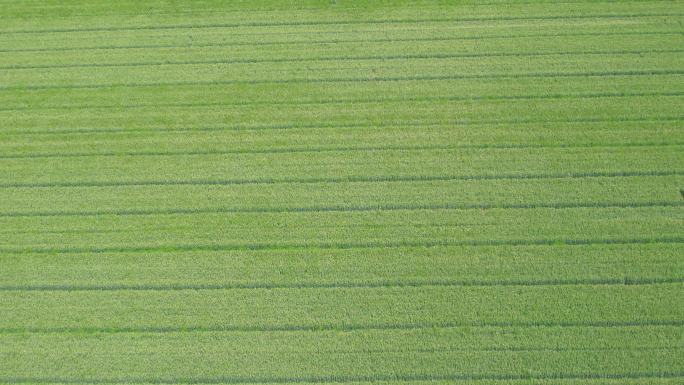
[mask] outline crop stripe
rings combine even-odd
[[[98,216],[110,215],[115,216],[179,215],[213,214],[224,213],[274,213],[337,212],[393,211],[438,210],[474,210],[497,209],[540,209],[544,208],[561,209],[592,208],[636,208],[659,207],[684,207],[684,201],[659,201],[655,202],[569,202],[547,203],[495,204],[415,204],[411,205],[391,204],[383,204],[360,206],[343,206],[281,207],[262,207],[186,208],[134,209],[110,210],[98,210],[52,211],[0,212],[0,217],[75,217]]]
[[[320,11],[321,7],[289,7],[285,9],[275,7],[263,7],[254,9],[225,9],[218,12],[209,8],[194,11],[188,10],[175,10],[172,12],[157,12],[150,10],[146,10],[146,15],[150,16],[175,15],[197,15],[210,14],[214,15],[221,14],[236,14],[240,16],[255,14],[259,15],[286,11],[311,12]],[[545,5],[552,4],[556,5],[563,4],[607,4],[618,3],[622,4],[629,3],[641,4],[650,0],[606,0],[584,1],[570,0],[548,1],[529,1],[521,0],[516,2],[517,5]],[[79,17],[110,16],[139,16],[139,13],[135,13],[115,12],[116,13],[71,13],[67,16],[56,16],[48,14],[34,14],[30,16],[33,18],[48,18],[53,19],[56,17],[64,19]],[[483,6],[502,5],[502,2],[479,2],[468,5],[478,7]],[[342,9],[346,11],[360,10],[362,11],[368,9],[364,7],[356,7],[346,6]],[[675,0],[659,0],[652,2],[659,3],[670,3]],[[10,1],[0,0],[0,4],[8,4],[17,5]],[[15,20],[17,17],[2,17],[2,20]],[[32,6],[33,9],[42,9],[38,6]]]
[[[431,247],[446,246],[486,247],[491,246],[564,246],[587,245],[636,244],[679,244],[684,243],[684,237],[652,237],[650,238],[614,238],[592,239],[588,238],[550,239],[497,239],[474,240],[441,239],[417,241],[415,240],[397,241],[341,242],[300,243],[230,243],[196,244],[171,244],[159,246],[119,246],[97,247],[26,247],[22,248],[10,247],[0,247],[0,253],[15,254],[57,254],[90,253],[96,254],[103,253],[140,252],[165,251],[225,251],[258,250],[337,249],[337,250],[379,248]]]
[[[80,47],[32,48],[0,49],[0,52],[57,52],[74,51],[107,50],[148,49],[175,48],[201,48],[241,46],[308,45],[360,43],[431,42],[441,42],[471,40],[514,39],[560,37],[587,36],[633,36],[666,35],[681,36],[682,32],[658,31],[622,31],[618,32],[601,32],[567,33],[525,34],[487,35],[469,36],[396,38],[360,39],[345,39],[278,41],[231,42],[211,43],[194,43],[190,45],[186,44],[153,44],[86,46]],[[298,33],[287,33],[283,35],[292,35]]]
[[[449,329],[456,328],[638,328],[661,327],[679,327],[684,326],[684,320],[655,320],[598,321],[539,321],[517,322],[455,322],[433,323],[429,322],[407,323],[340,324],[291,325],[238,325],[186,326],[110,327],[10,327],[0,328],[0,334],[33,333],[37,334],[104,333],[110,334],[127,333],[175,333],[208,332],[309,332],[344,331],[391,330]]]
[[[602,77],[653,76],[661,76],[680,75],[684,74],[684,70],[669,70],[654,69],[648,70],[604,71],[572,72],[540,72],[518,73],[468,74],[438,75],[423,75],[378,77],[348,77],[326,78],[301,78],[279,79],[239,79],[215,81],[186,81],[164,82],[125,83],[89,84],[67,84],[61,85],[57,84],[45,85],[17,85],[0,87],[0,91],[35,90],[62,89],[88,89],[111,88],[137,88],[167,86],[203,86],[241,84],[280,84],[303,83],[341,83],[429,81],[472,79],[511,79],[534,78]]]
[[[516,119],[506,120],[502,119],[492,120],[451,120],[439,122],[391,122],[363,123],[327,123],[323,122],[311,123],[250,124],[246,125],[213,126],[176,128],[88,128],[56,129],[0,131],[4,135],[47,135],[80,134],[121,133],[142,132],[169,133],[182,132],[191,132],[267,130],[318,129],[345,129],[356,128],[363,129],[397,127],[408,127],[412,128],[450,126],[506,125],[531,124],[545,124],[612,123],[625,123],[644,122],[649,123],[672,122],[679,122],[684,121],[684,116],[654,116],[649,117],[574,118],[558,119]]]
[[[451,279],[410,281],[380,281],[354,282],[272,283],[264,282],[242,283],[207,284],[116,284],[45,284],[23,285],[0,285],[0,292],[4,291],[8,292],[15,291],[22,292],[27,291],[169,291],[192,290],[220,290],[281,289],[372,289],[395,288],[436,287],[503,287],[516,286],[525,287],[548,286],[640,286],[684,283],[684,277],[658,278],[620,277],[622,278],[589,278],[567,279],[509,280],[455,280]]]
[[[536,173],[453,175],[383,175],[363,177],[359,176],[354,176],[335,178],[279,178],[208,180],[141,180],[119,181],[73,181],[49,182],[1,183],[0,188],[38,188],[61,187],[103,187],[138,186],[219,185],[270,184],[308,184],[331,183],[371,183],[404,182],[444,181],[461,180],[509,180],[599,178],[605,177],[610,178],[651,176],[684,176],[684,170],[654,170],[652,171],[614,171],[600,172]]]
[[[240,59],[222,59],[175,61],[164,61],[109,63],[67,64],[21,65],[0,66],[0,70],[60,69],[71,68],[100,68],[166,66],[244,64],[279,63],[295,63],[325,61],[367,61],[380,60],[385,61],[404,60],[439,59],[472,58],[505,57],[526,57],[559,56],[603,55],[608,56],[631,55],[660,54],[680,53],[684,51],[680,49],[650,49],[652,50],[586,51],[528,52],[501,52],[434,54],[371,55],[367,56],[325,56],[319,57]]]
[[[346,104],[400,103],[448,101],[477,101],[500,100],[538,100],[571,99],[614,98],[673,96],[684,96],[684,92],[674,91],[659,92],[608,92],[564,94],[559,93],[543,95],[496,95],[456,96],[404,97],[405,98],[389,97],[354,99],[341,99],[286,101],[259,101],[235,102],[174,103],[138,104],[106,105],[74,105],[52,106],[32,106],[0,108],[0,112],[48,110],[106,109],[132,109],[155,108],[194,108],[217,107],[282,106],[300,106]]]
[[[462,374],[444,375],[440,374],[424,375],[377,375],[359,376],[341,375],[298,377],[245,377],[231,376],[209,377],[182,377],[178,378],[158,377],[121,377],[117,378],[37,377],[0,377],[0,382],[14,384],[28,384],[37,383],[60,384],[202,384],[324,384],[390,381],[411,383],[419,381],[455,381],[467,383],[471,381],[540,380],[604,380],[615,379],[619,380],[634,379],[671,379],[684,378],[684,372],[655,371],[653,372],[639,372],[617,373],[585,372],[580,373],[572,372],[562,373],[564,372],[522,375],[510,374]]]
[[[63,33],[86,32],[130,31],[143,30],[205,29],[212,28],[279,27],[348,25],[399,24],[446,23],[493,21],[513,21],[562,20],[605,19],[626,19],[648,17],[680,17],[684,14],[675,12],[671,13],[655,12],[653,13],[631,13],[621,14],[611,13],[580,15],[550,15],[528,16],[493,16],[471,17],[447,17],[416,19],[417,18],[391,19],[357,20],[330,21],[324,20],[298,21],[256,22],[226,23],[188,24],[164,25],[140,25],[136,26],[67,28],[56,28],[36,30],[21,29],[9,30],[0,30],[0,35],[18,34]]]
[[[684,142],[644,142],[640,143],[632,142],[630,143],[597,143],[575,144],[508,144],[436,145],[393,146],[323,147],[289,148],[247,149],[223,150],[197,150],[175,151],[102,152],[84,153],[72,152],[10,154],[0,155],[0,159],[31,159],[56,158],[104,157],[166,156],[192,156],[215,155],[264,154],[309,153],[344,152],[407,151],[425,151],[471,149],[527,149],[550,148],[618,148],[641,147],[674,147],[683,146]]]

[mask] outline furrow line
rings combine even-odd
[[[497,287],[520,286],[524,287],[545,286],[637,286],[684,283],[684,277],[662,278],[646,278],[623,277],[619,278],[577,279],[509,280],[441,280],[407,281],[366,282],[292,283],[266,283],[262,282],[248,283],[202,284],[128,284],[94,285],[80,284],[68,285],[61,284],[55,285],[26,285],[14,286],[8,285],[0,286],[0,291],[16,291],[20,292],[33,291],[170,291],[193,290],[211,290],[294,289],[365,289],[429,287]]]
[[[73,333],[77,334],[90,333],[129,333],[133,334],[146,333],[183,333],[206,332],[316,332],[339,331],[394,330],[445,329],[458,328],[598,328],[675,327],[684,327],[684,320],[635,320],[633,321],[603,321],[565,322],[549,321],[515,322],[460,322],[438,323],[389,323],[355,324],[293,325],[238,325],[182,326],[138,327],[51,327],[47,328],[29,327],[0,327],[0,334],[19,334],[23,333],[44,334],[64,334]]]
[[[102,253],[172,251],[231,251],[254,250],[281,250],[334,249],[341,250],[352,249],[385,248],[456,246],[468,246],[472,247],[489,246],[564,246],[587,245],[630,244],[679,244],[684,243],[684,237],[652,237],[650,238],[617,238],[595,239],[512,239],[490,240],[465,240],[443,239],[417,241],[413,240],[401,241],[346,242],[332,243],[252,243],[174,244],[159,246],[123,246],[93,247],[56,247],[0,248],[0,253],[15,254],[45,254]]]
[[[229,107],[268,106],[299,106],[345,104],[399,103],[416,102],[457,101],[502,100],[538,100],[571,99],[617,98],[665,96],[683,96],[684,92],[613,92],[535,95],[511,95],[449,96],[417,97],[390,98],[392,97],[357,99],[341,99],[290,101],[265,101],[231,102],[174,103],[140,104],[106,105],[76,105],[54,106],[31,106],[0,108],[1,112],[48,110],[106,109],[177,108]]]
[[[638,372],[620,373],[576,372],[520,375],[516,374],[465,374],[443,375],[377,375],[359,376],[341,375],[298,377],[237,377],[233,376],[173,378],[163,377],[148,378],[140,377],[101,378],[37,377],[0,377],[0,382],[15,384],[27,383],[72,384],[229,384],[286,384],[290,383],[313,384],[326,384],[389,381],[401,382],[432,381],[456,381],[460,382],[477,381],[535,380],[544,380],[603,379],[650,379],[654,378],[667,379],[684,378],[684,372],[663,372]]]
[[[454,17],[449,18],[445,17],[417,19],[415,18],[393,19],[357,20],[329,20],[293,21],[259,22],[221,23],[164,25],[149,25],[106,27],[62,28],[56,28],[36,30],[0,30],[0,35],[15,34],[67,33],[78,32],[97,32],[151,30],[196,29],[218,28],[283,27],[345,25],[402,24],[475,22],[490,21],[559,20],[608,19],[626,19],[648,17],[683,17],[682,13],[657,13],[632,13],[622,14],[610,13],[606,14],[570,15],[510,16]]]
[[[478,175],[422,175],[372,176],[366,177],[354,176],[335,178],[279,178],[216,180],[190,180],[104,181],[73,181],[51,182],[0,183],[0,188],[40,188],[63,187],[118,187],[122,186],[207,185],[233,185],[256,184],[307,184],[330,183],[370,183],[403,182],[441,181],[462,180],[515,180],[538,179],[566,179],[579,178],[661,176],[684,176],[684,169],[676,171],[621,171],[609,172],[557,173],[543,174],[539,173],[521,174],[523,173],[491,175],[484,174]]]
[[[537,209],[548,208],[552,209],[605,208],[637,208],[660,207],[684,207],[684,201],[632,202],[575,202],[541,203],[499,204],[437,204],[415,205],[390,205],[344,206],[290,207],[255,207],[197,208],[140,209],[107,210],[75,211],[0,212],[0,218],[17,217],[75,217],[98,216],[138,216],[161,215],[186,215],[232,213],[269,213],[342,212],[391,211],[444,210],[477,210],[500,209]]]
[[[145,44],[121,46],[95,46],[73,47],[41,48],[0,49],[0,52],[57,52],[72,51],[105,50],[148,49],[173,48],[200,48],[240,46],[305,45],[357,43],[383,43],[406,42],[423,42],[500,39],[533,38],[586,36],[634,36],[663,35],[683,35],[683,32],[654,31],[623,31],[619,32],[602,32],[535,34],[522,34],[466,36],[444,37],[409,38],[350,39],[307,40],[295,41],[270,41],[236,42],[179,44]],[[286,33],[290,35],[297,33]]]
[[[684,348],[679,346],[637,346],[635,347],[599,347],[595,348],[569,347],[565,348],[561,347],[533,347],[529,348],[521,347],[490,347],[470,349],[466,348],[418,348],[396,349],[381,349],[337,350],[329,351],[330,354],[339,354],[362,353],[367,354],[390,353],[448,353],[457,352],[461,353],[484,352],[504,352],[508,353],[523,352],[602,352],[647,351],[660,351],[676,353]]]
[[[217,14],[246,14],[273,13],[285,11],[295,11],[302,12],[321,11],[321,7],[292,7],[284,8],[262,7],[263,8],[241,9],[230,9],[217,12],[209,8],[205,10],[198,10],[192,11],[187,9],[183,10],[176,10],[172,12],[154,12],[148,9],[145,13],[146,15],[165,16],[171,15],[175,16],[182,15],[197,15],[210,14],[215,16]],[[527,4],[538,5],[555,4],[593,4],[602,3],[609,4],[618,3],[622,4],[627,3],[643,3],[650,0],[598,0],[594,1],[516,1],[517,5]],[[63,15],[35,14],[31,15],[32,18],[45,18],[56,19],[54,18],[67,19],[76,17],[129,16],[140,16],[140,13],[114,12],[116,13],[71,13],[67,16]],[[476,2],[468,5],[473,6],[483,6],[502,5],[502,2]],[[366,7],[354,7],[346,6],[342,9],[346,11],[361,10],[366,10]],[[2,17],[5,15],[0,15],[0,19],[11,20],[17,19],[15,17]],[[667,2],[674,3],[676,0],[660,0],[657,2]],[[0,0],[0,4],[7,4],[8,2]],[[426,5],[424,8],[434,8]]]
[[[672,147],[683,146],[684,142],[647,142],[633,143],[596,143],[574,144],[494,144],[432,145],[402,146],[336,147],[279,148],[251,149],[219,150],[159,151],[117,152],[73,153],[29,153],[0,155],[0,159],[30,159],[55,158],[104,157],[166,156],[192,156],[215,155],[264,154],[311,153],[338,152],[365,152],[388,151],[419,151],[442,150],[475,149],[525,149],[548,148],[618,148],[641,147]]]
[[[160,129],[156,128],[106,128],[41,130],[0,132],[4,135],[50,135],[73,134],[113,133],[153,132],[160,133],[183,132],[241,131],[258,130],[320,129],[356,128],[414,127],[412,128],[443,126],[503,125],[508,124],[541,124],[564,123],[572,124],[577,123],[654,122],[679,122],[684,120],[684,116],[659,116],[655,117],[625,117],[603,118],[586,118],[548,119],[479,120],[461,120],[438,122],[379,122],[374,124],[364,123],[304,123],[234,125],[228,126],[214,126]]]
[[[301,78],[279,79],[238,79],[218,81],[186,81],[164,82],[132,83],[82,84],[4,86],[0,87],[0,91],[37,90],[60,89],[89,89],[112,88],[138,88],[168,86],[200,86],[246,84],[281,84],[304,83],[347,83],[372,82],[435,81],[469,79],[511,79],[534,78],[556,78],[579,77],[579,78],[633,76],[659,76],[680,75],[684,74],[684,70],[654,70],[607,71],[571,72],[546,72],[478,74],[432,75],[397,76],[385,77],[350,77],[328,78]]]
[[[0,70],[62,69],[67,68],[93,68],[126,67],[169,66],[202,65],[280,63],[293,63],[335,61],[368,61],[379,60],[383,61],[400,60],[435,59],[476,58],[499,57],[528,57],[561,56],[602,55],[608,56],[680,53],[684,51],[680,49],[670,49],[666,50],[632,50],[610,51],[570,51],[548,52],[504,52],[482,53],[434,54],[373,55],[365,56],[336,56],[300,58],[245,59],[215,60],[164,61],[117,63],[60,64],[32,65],[18,65],[0,66]]]

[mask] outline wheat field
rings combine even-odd
[[[549,1],[545,0],[379,1],[152,1],[0,0],[0,384],[294,384],[665,385],[684,381],[684,1]]]

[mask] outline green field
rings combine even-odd
[[[684,383],[684,1],[566,0],[349,1],[345,0],[217,1],[0,0],[0,384],[118,385],[122,384],[539,385],[671,385]]]

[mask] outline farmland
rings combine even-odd
[[[682,384],[684,377],[684,3],[679,1],[360,1],[150,1],[0,0],[0,384],[302,384],[651,385]]]

